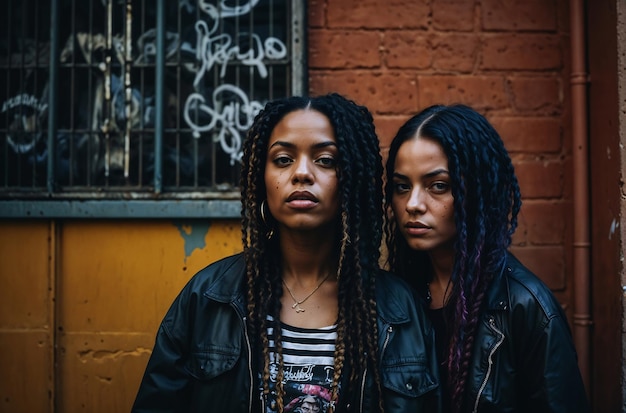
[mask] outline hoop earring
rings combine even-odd
[[[267,221],[265,215],[265,200],[263,200],[260,205],[260,213],[262,222],[267,226]]]
[[[260,207],[260,211],[261,219],[264,225],[268,230],[266,236],[268,240],[272,238],[274,234],[274,229],[269,226],[268,220],[265,215],[265,212],[266,204],[264,199],[261,203]],[[269,209],[268,212],[269,214]]]

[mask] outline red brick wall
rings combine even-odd
[[[310,94],[337,91],[369,107],[374,114],[383,154],[398,127],[411,115],[420,109],[435,103],[464,103],[476,108],[488,117],[502,136],[512,156],[521,185],[524,202],[519,228],[514,238],[513,251],[553,289],[565,307],[570,307],[571,285],[571,172],[571,149],[569,125],[569,12],[567,0],[386,0],[308,0],[309,84]]]

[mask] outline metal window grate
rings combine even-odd
[[[238,196],[237,189],[242,140],[255,115],[268,99],[302,92],[304,84],[302,30],[303,3],[289,0],[87,0],[5,0],[0,10],[0,199],[208,199],[231,199]]]

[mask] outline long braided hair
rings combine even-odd
[[[457,232],[454,245],[455,257],[451,279],[452,285],[445,312],[449,332],[447,352],[448,384],[452,401],[453,413],[461,411],[475,335],[486,291],[493,278],[502,269],[511,238],[517,226],[517,217],[521,207],[521,198],[519,186],[511,160],[500,136],[486,118],[466,105],[436,105],[425,109],[407,121],[399,130],[391,144],[386,165],[385,206],[390,210],[393,193],[393,173],[398,150],[403,143],[416,137],[432,139],[440,144],[447,156],[453,197],[454,217]],[[425,292],[432,270],[427,252],[411,250],[403,236],[397,230],[395,219],[387,219],[384,227],[390,268],[408,281],[419,291]]]
[[[376,386],[374,397],[382,411],[381,385],[377,364],[377,333],[374,279],[378,268],[379,250],[382,234],[382,162],[372,117],[367,108],[336,94],[330,94],[318,97],[290,97],[269,102],[255,118],[244,143],[240,184],[242,200],[242,238],[246,263],[248,327],[254,342],[252,348],[260,348],[260,361],[264,397],[269,394],[269,380],[270,376],[268,327],[273,327],[278,371],[276,382],[277,394],[277,412],[283,412],[283,377],[280,315],[282,290],[278,240],[268,209],[261,211],[266,195],[264,176],[269,140],[274,127],[288,114],[297,110],[315,110],[326,116],[333,128],[338,149],[337,173],[340,193],[340,226],[336,234],[338,253],[338,305],[337,338],[334,355],[334,372],[329,413],[334,411],[339,400],[339,382],[343,382],[341,392],[346,398],[355,393],[366,369],[373,372]],[[348,381],[340,379],[349,371]]]

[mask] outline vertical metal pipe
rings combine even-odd
[[[155,135],[154,180],[154,192],[159,195],[162,191],[162,156],[163,136],[164,130],[163,126],[164,112],[164,98],[165,76],[164,72],[165,68],[165,4],[164,0],[157,0],[156,31],[156,66],[155,70],[156,76],[155,95],[156,99],[155,110]]]
[[[573,232],[574,309],[573,320],[574,339],[579,357],[579,366],[588,394],[590,391],[590,329],[592,323],[590,313],[590,246],[589,179],[588,130],[587,105],[587,91],[588,75],[586,67],[586,52],[584,10],[584,0],[570,0],[570,12],[572,71],[571,75],[572,117],[572,158],[574,183],[573,194],[573,211],[574,215]]]
[[[57,107],[56,103],[58,91],[59,64],[58,60],[59,52],[59,0],[51,0],[50,27],[49,84],[48,107],[48,134],[47,138],[48,142],[47,175],[47,190],[49,194],[55,191],[55,168],[56,170],[55,159],[56,151],[55,144],[57,129]]]
[[[307,24],[306,1],[292,1],[290,4],[291,10],[290,10],[292,29],[289,35],[292,55],[291,74],[291,88],[290,93],[294,95],[302,95],[307,94],[308,90],[307,62],[305,50],[306,50],[306,30]]]

